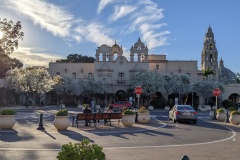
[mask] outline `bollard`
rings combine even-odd
[[[190,160],[187,155],[184,155],[181,160]]]
[[[229,118],[228,109],[227,111],[226,115],[227,113],[225,121],[223,122],[228,123],[229,123]]]
[[[216,120],[216,110],[214,110],[214,115],[212,119],[215,120]]]
[[[39,127],[38,126],[37,130],[45,130],[44,126],[43,128],[43,123],[42,118],[43,120],[43,114],[42,113],[40,114]]]

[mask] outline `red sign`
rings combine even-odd
[[[137,86],[135,89],[135,93],[138,94],[142,94],[143,90],[142,90],[141,86]]]
[[[221,90],[219,88],[215,88],[212,92],[214,96],[218,97],[219,96],[221,95]]]

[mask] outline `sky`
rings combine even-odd
[[[25,66],[48,66],[49,62],[54,62],[58,59],[66,58],[69,54],[78,54],[90,56],[95,58],[96,49],[103,44],[112,45],[116,42],[118,45],[123,47],[124,55],[129,60],[130,48],[139,39],[148,46],[149,54],[161,55],[165,54],[168,60],[197,60],[199,71],[201,68],[201,55],[205,34],[210,25],[212,29],[215,37],[216,46],[218,50],[218,61],[222,58],[224,62],[224,66],[235,72],[240,72],[240,65],[239,61],[240,57],[240,22],[239,18],[240,12],[239,8],[240,4],[240,0],[146,0],[48,0],[0,0],[0,16],[1,20],[5,18],[14,22],[21,21],[24,36],[23,41],[19,41],[19,48],[10,55],[22,61]]]

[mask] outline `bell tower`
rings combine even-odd
[[[213,79],[216,80],[217,80],[218,74],[218,52],[216,46],[216,44],[214,38],[214,32],[213,34],[212,29],[209,25],[207,33],[205,35],[205,39],[203,44],[204,44],[201,56],[202,56],[202,60],[201,65],[202,71],[204,71],[208,69],[210,69],[214,71]]]

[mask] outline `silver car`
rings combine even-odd
[[[188,105],[175,105],[169,112],[169,119],[173,121],[175,124],[178,121],[192,121],[195,125],[197,122],[197,113],[193,108],[192,106]]]

